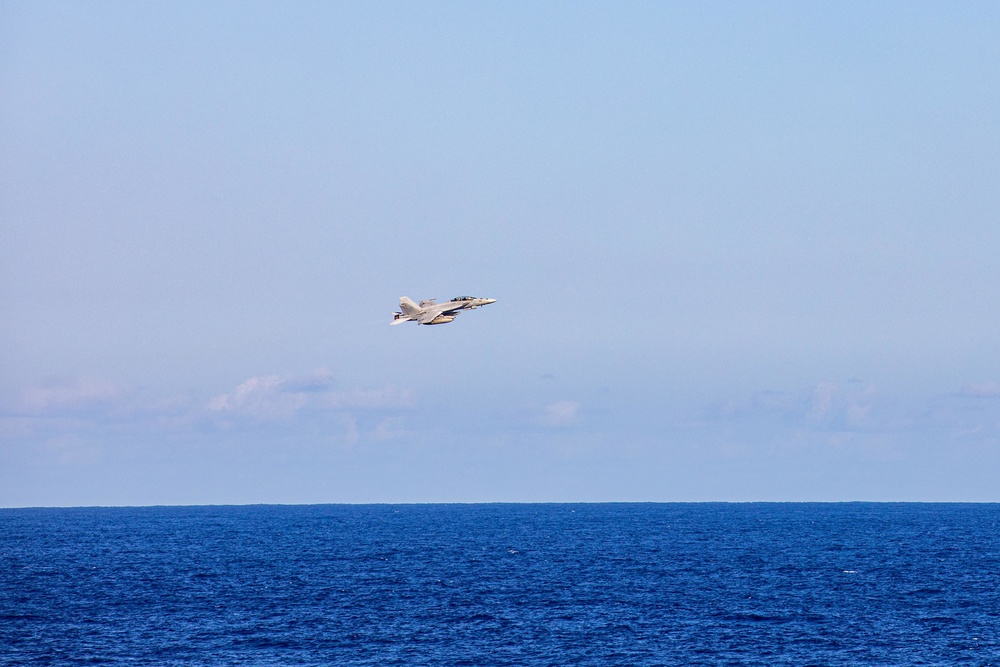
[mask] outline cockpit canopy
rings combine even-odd
[[[452,299],[452,301],[471,301],[476,299],[476,297],[468,296],[460,296]]]

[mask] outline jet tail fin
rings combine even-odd
[[[407,296],[402,296],[400,299],[400,310],[407,316],[414,317],[420,313],[422,309]]]

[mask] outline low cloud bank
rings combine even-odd
[[[296,376],[264,375],[250,377],[230,390],[205,400],[192,395],[167,397],[152,396],[148,391],[105,379],[85,377],[50,382],[26,389],[14,403],[0,407],[0,442],[49,441],[67,436],[106,442],[118,436],[140,440],[165,436],[202,436],[236,428],[286,428],[291,435],[299,428],[326,431],[348,432],[348,440],[353,443],[369,434],[374,441],[388,439],[406,432],[399,424],[399,415],[415,404],[413,391],[390,386],[378,388],[338,388],[330,371],[320,370],[308,375]]]
[[[413,393],[409,390],[386,387],[375,389],[354,388],[350,389],[335,389],[333,376],[324,370],[308,376],[293,376],[285,377],[273,375],[251,377],[230,391],[213,397],[206,405],[208,411],[231,417],[246,417],[260,421],[291,420],[302,414],[329,411],[358,411],[399,410],[412,407],[414,403]]]

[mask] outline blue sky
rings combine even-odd
[[[1000,79],[1000,8],[994,3],[781,3],[205,3],[4,2],[0,9],[0,407],[0,505],[490,501],[1000,500]],[[444,327],[387,326],[403,294],[416,299],[471,294],[499,300]]]

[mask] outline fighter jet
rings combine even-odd
[[[495,299],[466,296],[457,297],[447,302],[439,304],[433,299],[423,300],[418,303],[413,302],[409,297],[403,295],[400,299],[400,312],[394,312],[391,325],[396,325],[408,321],[415,321],[419,324],[426,325],[442,324],[452,322],[462,310],[472,310],[495,302]]]

